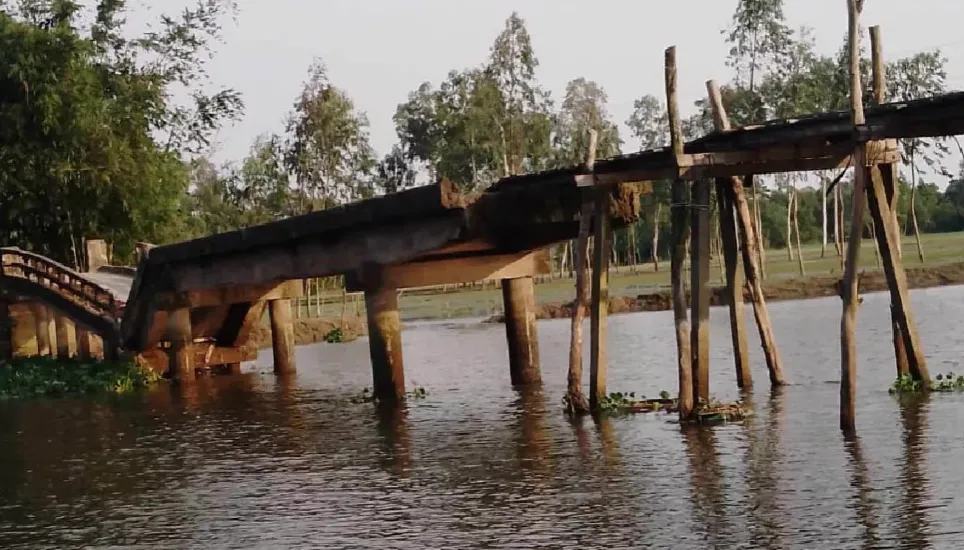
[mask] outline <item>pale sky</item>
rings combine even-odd
[[[326,63],[332,83],[344,90],[369,117],[372,145],[381,156],[397,141],[391,117],[400,103],[425,80],[437,85],[450,70],[478,66],[486,60],[491,44],[514,9],[525,19],[540,64],[536,76],[559,104],[567,81],[581,76],[598,82],[608,92],[610,113],[621,124],[630,116],[634,99],[646,93],[663,98],[663,56],[666,46],[677,45],[682,115],[692,113],[692,102],[704,95],[706,79],[729,80],[730,72],[724,64],[727,51],[720,31],[729,24],[736,0],[580,0],[269,0],[239,0],[240,12],[236,23],[227,22],[225,41],[208,67],[214,82],[241,91],[247,108],[242,121],[221,131],[215,156],[218,161],[241,159],[257,134],[282,130],[283,118],[290,109],[315,55]],[[964,20],[964,3],[957,0],[866,0],[862,25],[881,25],[885,60],[940,46],[948,60],[948,81],[950,89],[964,89],[964,37],[960,37],[960,22]],[[812,26],[819,51],[829,54],[839,48],[847,27],[846,0],[785,0],[786,16],[791,27]],[[626,152],[637,149],[622,125]]]

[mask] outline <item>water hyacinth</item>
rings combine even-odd
[[[0,362],[0,398],[18,398],[98,393],[125,393],[144,388],[161,378],[157,373],[139,368],[132,360],[107,361],[72,359],[58,359],[42,357],[29,357]]]

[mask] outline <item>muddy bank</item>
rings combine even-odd
[[[816,276],[764,283],[764,295],[767,301],[796,300],[837,295],[836,286],[840,277],[832,276]],[[913,268],[906,269],[908,285],[912,289],[926,288],[959,284],[964,284],[964,262],[938,266]],[[671,293],[666,291],[630,297],[619,296],[610,298],[610,313],[621,313],[672,310]],[[568,318],[572,313],[572,302],[558,304],[540,304],[537,309],[537,319]],[[888,290],[883,272],[864,272],[859,279],[860,292],[871,292]],[[710,300],[712,306],[725,305],[722,287],[717,286],[712,289]],[[490,318],[485,322],[505,322],[502,314]],[[749,301],[749,293],[744,288],[744,299]]]
[[[306,345],[325,341],[325,336],[336,328],[340,328],[344,342],[352,341],[367,334],[367,327],[365,318],[360,316],[346,316],[343,323],[340,318],[311,318],[294,320],[295,345]],[[264,324],[258,326],[253,330],[248,344],[258,349],[271,348],[271,333],[270,326]]]

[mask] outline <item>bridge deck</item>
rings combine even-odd
[[[123,302],[127,302],[134,279],[134,274],[127,274],[103,271],[80,274],[81,276],[111,292],[118,301]]]

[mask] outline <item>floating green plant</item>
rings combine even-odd
[[[753,412],[742,401],[738,401],[731,403],[721,402],[711,398],[709,401],[700,400],[694,410],[690,417],[683,420],[687,422],[701,424],[713,424],[740,421],[752,416]]]
[[[378,401],[371,388],[364,388],[360,393],[349,398],[349,402],[356,404],[365,403],[372,403]],[[427,395],[426,390],[422,387],[418,387],[404,394],[405,399],[419,400],[425,399]]]
[[[648,399],[642,394],[638,399],[635,392],[611,392],[602,399],[598,405],[598,412],[611,415],[637,413],[646,413],[663,411],[668,412],[675,411],[675,400],[670,398],[668,392],[662,391],[659,399]],[[568,395],[561,399],[566,412],[572,412],[573,408]]]
[[[341,343],[345,342],[345,337],[343,332],[340,327],[336,327],[331,330],[325,334],[324,339],[325,343]]]
[[[58,359],[42,357],[32,357],[0,362],[0,397],[11,397],[16,398],[97,393],[126,393],[148,386],[162,378],[156,372],[138,367],[132,360],[106,361],[71,359]]]
[[[934,380],[929,383],[930,391],[939,392],[947,392],[964,391],[964,375],[955,375],[952,371],[945,374],[937,374]],[[924,384],[919,380],[915,380],[910,374],[904,374],[897,377],[888,390],[890,394],[895,394],[899,395],[904,394],[918,393],[924,391]]]

